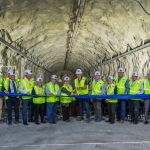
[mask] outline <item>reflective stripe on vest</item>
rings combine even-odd
[[[115,80],[115,83],[117,87],[117,94],[125,94],[126,87],[125,86],[127,79],[126,77],[122,77],[119,82],[118,80],[118,76]]]
[[[144,82],[144,94],[150,94],[150,84],[148,79],[145,79]]]
[[[105,83],[101,80],[100,80],[96,82],[96,80],[93,80],[92,85],[92,95],[98,95],[103,91],[101,89],[103,84]]]

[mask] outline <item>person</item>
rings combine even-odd
[[[0,97],[0,122],[2,122],[2,117],[3,103],[3,97]],[[0,69],[0,92],[3,92],[3,82],[2,71]]]
[[[7,118],[8,122],[8,125],[11,125],[12,123],[12,110],[14,106],[15,116],[15,123],[18,124],[19,122],[19,100],[17,96],[13,96],[7,97],[9,96],[5,96],[6,103],[7,107],[7,111],[8,119]],[[18,93],[18,89],[17,84],[15,78],[15,73],[14,75],[13,71],[8,71],[8,77],[4,82],[4,92],[7,94],[16,94]]]
[[[101,95],[105,94],[105,88],[104,83],[101,79],[101,75],[99,71],[96,71],[95,74],[95,78],[92,82],[92,95]],[[102,119],[102,115],[101,104],[101,100],[99,99],[95,99],[93,100],[95,115],[95,120],[96,122],[100,122]]]
[[[129,94],[133,95],[138,94],[143,94],[144,92],[144,88],[141,82],[138,78],[139,76],[138,72],[133,72],[132,77],[132,79],[129,83]],[[131,99],[130,102],[130,106],[131,120],[134,124],[138,124],[139,111],[140,103],[140,99]]]
[[[148,71],[147,72],[147,76],[144,81],[144,94],[150,94],[150,70]],[[148,124],[149,123],[148,120],[148,115],[150,107],[150,98],[145,100],[144,101],[144,108],[145,116],[145,120],[144,124]]]
[[[114,91],[116,91],[115,94],[127,94],[129,90],[129,79],[128,81],[127,77],[124,76],[124,70],[121,66],[118,70],[118,75],[115,79],[116,90]],[[126,100],[118,100],[117,116],[117,120],[122,123],[124,122],[126,114]]]
[[[28,125],[28,121],[31,122],[33,122],[33,114],[32,99],[33,101],[32,96],[22,96],[22,115],[23,123],[24,125]],[[28,95],[32,94],[33,86],[34,88],[35,82],[33,78],[32,79],[32,74],[31,70],[27,69],[26,71],[25,69],[24,76],[25,74],[24,80],[23,78],[20,82],[20,85],[19,90],[21,94],[30,94]],[[27,115],[27,111],[28,113],[28,118]],[[28,109],[29,107],[29,111]]]
[[[85,95],[85,97],[88,93],[88,85],[87,78],[83,76],[83,73],[81,69],[77,69],[76,71],[76,75],[77,77],[74,82],[75,86],[75,88],[77,95]],[[90,121],[90,111],[89,100],[87,99],[82,100],[84,99],[78,99],[79,103],[80,111],[80,115],[78,119],[79,121],[84,120],[84,109],[86,114],[86,120],[85,120],[88,124]]]
[[[69,116],[70,118],[70,104],[72,101],[73,97],[64,97],[67,96],[73,95],[73,89],[71,85],[70,84],[70,79],[67,75],[65,78],[64,76],[64,83],[62,87],[61,88],[61,95],[62,97],[60,99],[62,110],[63,121],[67,121],[66,122],[70,121]]]
[[[60,95],[60,89],[58,84],[57,83],[57,77],[56,75],[52,75],[51,77],[51,81],[46,84],[46,94],[48,97],[46,98],[47,108],[47,112],[48,122],[51,124],[55,124],[56,122],[56,116],[57,106],[59,99],[60,98],[56,97]]]
[[[108,112],[109,120],[108,121],[112,124],[116,123],[115,122],[116,111],[117,105],[118,100],[116,99],[107,99],[106,101],[108,104]],[[115,89],[114,78],[111,76],[109,76],[108,78],[108,82],[107,80],[108,84],[106,90],[107,95],[111,95],[115,94]]]
[[[35,116],[34,114],[35,118],[35,124],[39,125],[40,124],[39,119],[39,117],[40,115],[41,123],[45,123],[44,116],[44,111],[45,97],[39,97],[41,96],[45,96],[45,87],[43,85],[43,80],[40,76],[38,79],[37,77],[36,84],[33,89],[32,92],[33,95],[37,95],[37,97],[33,97],[34,110]]]

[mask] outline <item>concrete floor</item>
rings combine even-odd
[[[0,150],[100,150],[98,149],[105,150],[146,150],[150,149],[150,125],[145,125],[142,123],[137,124],[139,125],[134,125],[128,122],[121,124],[117,123],[114,125],[109,124],[103,121],[99,123],[92,121],[88,124],[84,122],[78,122],[74,119],[69,123],[67,123],[60,121],[55,125],[46,124],[38,126],[31,123],[28,127],[21,125],[23,124],[9,126],[5,124],[0,124]]]

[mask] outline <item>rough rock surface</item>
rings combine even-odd
[[[150,48],[147,48],[140,51],[114,61],[106,65],[100,65],[100,61],[104,59],[109,59],[113,56],[126,51],[128,45],[132,48],[139,46],[142,41],[148,41],[150,38],[150,1],[148,0],[87,0],[85,6],[83,15],[80,22],[76,36],[73,41],[73,46],[68,56],[67,65],[66,69],[74,72],[76,68],[81,68],[87,71],[92,70],[101,70],[104,75],[112,74],[114,75],[119,65],[125,67],[128,76],[130,76],[133,70],[138,70],[142,76],[150,65]],[[64,69],[67,47],[67,38],[70,27],[73,3],[73,0],[4,0],[0,0],[0,29],[4,29],[8,31],[13,41],[20,39],[22,46],[26,47],[28,53],[33,55],[39,59],[49,69],[53,72],[57,72]],[[38,68],[34,65],[23,58],[13,53],[2,45],[0,45],[1,57],[2,63],[5,65],[17,65],[18,74],[23,71],[24,68],[28,67],[37,72],[36,75],[43,74],[43,70]]]

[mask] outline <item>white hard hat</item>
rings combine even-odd
[[[43,82],[43,80],[40,76],[39,78],[37,78],[36,82]]]
[[[134,76],[138,77],[139,76],[138,72],[133,72],[132,76]]]
[[[57,75],[53,75],[52,74],[51,79],[57,80]]]
[[[124,73],[124,70],[121,66],[118,70],[118,72],[120,72]]]
[[[32,74],[31,70],[27,69],[26,69],[24,73],[26,75],[32,75]]]
[[[77,69],[76,72],[76,74],[82,74],[82,70],[81,69]]]
[[[7,75],[10,76],[15,76],[15,73],[12,71],[8,71]]]
[[[148,70],[147,73],[147,75],[150,75],[150,70]]]
[[[100,76],[101,75],[99,71],[96,71],[95,74],[95,76]]]
[[[64,81],[70,81],[70,79],[67,75],[65,78],[64,76]]]
[[[110,76],[106,79],[109,80],[114,80],[113,76]]]

